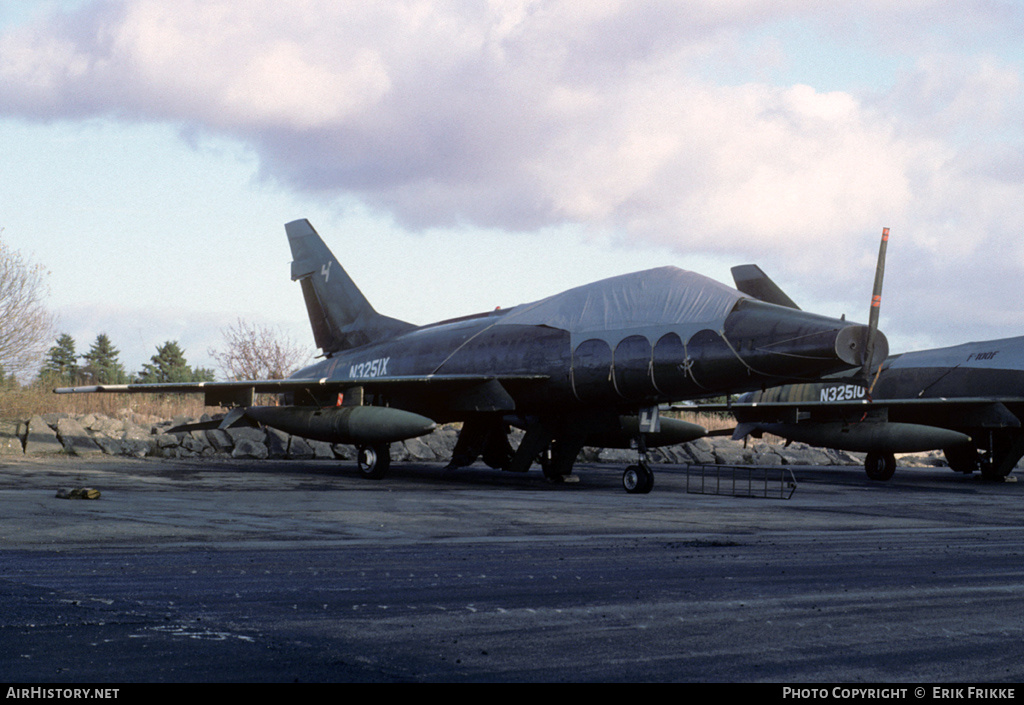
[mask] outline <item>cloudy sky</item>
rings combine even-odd
[[[291,282],[284,222],[308,217],[380,312],[418,323],[529,301],[599,278],[671,263],[731,284],[730,265],[758,262],[803,308],[865,321],[881,229],[891,227],[882,322],[894,351],[1024,334],[1020,289],[1024,271],[1024,5],[1014,0],[770,0],[591,0],[346,1],[328,0],[56,0],[0,4],[0,225],[4,241],[50,270],[50,304],[83,353],[98,333],[108,332],[128,369],[137,370],[164,340],[180,340],[191,362],[212,366],[206,352],[236,318],[279,327],[313,347],[298,285]]]

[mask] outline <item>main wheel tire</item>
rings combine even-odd
[[[983,479],[991,481],[1003,481],[1013,471],[1013,466],[1004,464],[999,467],[988,458],[980,463],[981,475]]]
[[[971,474],[980,469],[980,460],[978,452],[973,446],[957,446],[955,447],[947,448],[943,451],[950,469],[956,472],[967,474]]]
[[[622,480],[623,486],[627,493],[634,494],[644,494],[648,493],[653,489],[654,479],[653,473],[645,463],[628,466],[624,472]]]
[[[565,475],[548,460],[547,462],[542,462],[541,465],[542,472],[546,480],[551,483],[556,484],[564,483]]]
[[[887,481],[891,479],[894,474],[896,467],[896,462],[894,454],[890,453],[876,452],[869,452],[865,459],[865,470],[869,479],[877,481]]]
[[[357,458],[358,468],[361,475],[369,479],[382,479],[389,469],[390,461],[390,444],[380,444],[370,446],[363,446],[358,448]]]
[[[537,460],[540,465],[545,478],[549,482],[557,484],[565,482],[572,472],[578,452],[578,448],[567,444],[555,438],[545,450],[538,456]]]

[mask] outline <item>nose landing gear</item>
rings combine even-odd
[[[638,464],[628,466],[624,472],[622,480],[623,486],[627,493],[634,494],[644,494],[648,493],[653,489],[654,481],[654,476],[646,459],[641,459]]]
[[[654,475],[647,458],[647,444],[646,433],[660,430],[657,406],[651,409],[641,410],[640,415],[640,431],[636,439],[636,444],[639,456],[638,464],[627,466],[622,478],[623,486],[627,493],[634,494],[647,494],[653,489],[654,481]]]

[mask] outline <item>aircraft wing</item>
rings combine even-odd
[[[730,412],[735,411],[787,409],[846,410],[863,410],[867,408],[897,407],[910,408],[932,408],[942,406],[957,405],[972,406],[997,403],[1008,404],[1024,404],[1024,397],[1017,396],[1007,397],[950,397],[883,399],[872,400],[866,399],[853,399],[842,401],[823,401],[813,400],[736,402],[724,404],[681,404],[670,406],[672,410],[702,412]]]
[[[195,393],[202,393],[212,390],[231,390],[252,388],[259,393],[272,393],[311,387],[325,382],[325,380],[301,379],[282,379],[280,380],[248,380],[224,382],[153,383],[111,384],[65,387],[57,388],[52,391],[57,394],[112,393],[176,393],[180,394]]]
[[[152,383],[106,384],[56,388],[53,393],[62,394],[95,393],[203,393],[213,390],[253,389],[258,393],[274,393],[307,389],[341,389],[357,387],[385,389],[394,386],[427,384],[444,385],[469,385],[495,380],[500,381],[538,381],[548,379],[545,375],[467,375],[435,375],[397,376],[373,378],[291,378],[271,380],[245,380],[217,382]]]
[[[204,394],[206,406],[248,406],[253,404],[253,395],[259,393],[307,393],[318,398],[359,388],[363,394],[397,394],[410,395],[433,394],[446,397],[451,408],[459,410],[514,410],[514,401],[502,385],[507,384],[539,382],[548,379],[543,375],[502,375],[432,374],[424,375],[366,378],[292,378],[272,380],[247,380],[220,382],[146,383],[65,387],[53,389],[58,394],[101,393],[143,393]]]
[[[792,428],[834,423],[884,422],[948,428],[1018,428],[1022,425],[1018,414],[1024,406],[1024,396],[1000,397],[952,397],[885,399],[874,400],[854,399],[839,401],[765,401],[737,402],[730,404],[701,404],[671,407],[678,410],[731,413],[738,421],[733,433],[733,439],[739,439],[770,424],[780,424]]]

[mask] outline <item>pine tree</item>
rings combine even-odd
[[[50,348],[40,372],[40,378],[59,383],[68,384],[76,384],[79,372],[77,361],[78,357],[75,351],[75,341],[69,334],[63,333],[58,338],[55,346]]]
[[[122,365],[118,359],[119,351],[113,347],[106,333],[100,333],[87,353],[81,356],[86,363],[82,370],[83,375],[93,384],[121,384],[127,382],[127,375]]]
[[[143,369],[139,374],[139,381],[145,383],[172,383],[202,381],[213,381],[213,374],[208,370],[200,369],[193,371],[186,361],[184,353],[176,341],[166,341],[163,345],[157,347],[157,354],[151,357],[151,363],[143,364]]]
[[[197,382],[211,382],[215,381],[216,376],[213,370],[206,368],[196,368],[193,373],[192,377],[192,381]]]

